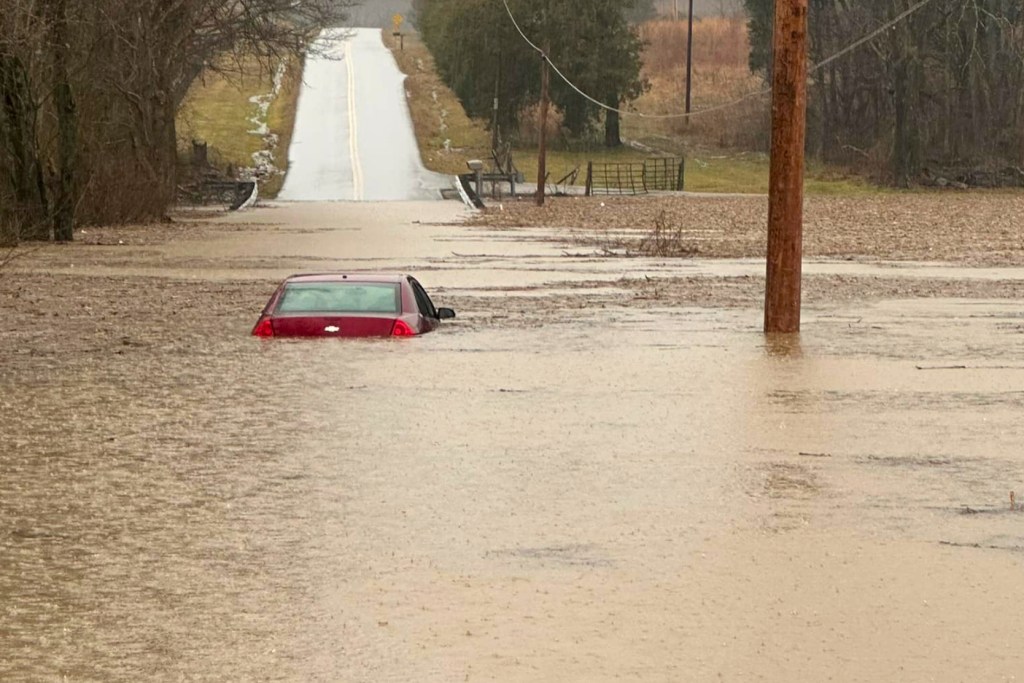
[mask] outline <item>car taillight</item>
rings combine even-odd
[[[252,332],[252,336],[263,337],[274,337],[274,331],[272,325],[272,319],[268,316],[263,316],[258,321]]]
[[[407,323],[400,319],[395,321],[391,334],[393,336],[403,337],[408,336],[413,336],[416,334]]]

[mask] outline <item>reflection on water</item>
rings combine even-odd
[[[801,342],[801,336],[797,333],[771,333],[764,336],[765,349],[767,356],[778,358],[787,358],[798,359],[802,357],[803,353]]]
[[[795,339],[770,339],[713,312],[606,317],[582,311],[577,319],[535,327],[475,328],[473,310],[437,334],[406,341],[261,342],[245,336],[252,321],[226,304],[211,318],[191,309],[164,317],[156,299],[118,304],[104,320],[82,316],[73,336],[33,323],[5,330],[0,380],[0,465],[0,680],[237,680],[340,681],[701,679],[757,671],[767,681],[800,678],[892,679],[908,661],[926,679],[966,665],[995,681],[1015,670],[1011,601],[1019,589],[1021,514],[962,514],[962,509],[999,510],[1011,488],[1021,489],[1019,373],[919,372],[913,362],[974,344],[988,357],[1004,342],[995,328],[971,330],[970,337],[905,346],[900,360],[870,359],[832,329],[818,327]],[[194,285],[167,283],[154,297],[182,296]],[[1004,348],[1008,364],[1022,361],[1020,346]],[[248,295],[257,309],[266,292]],[[838,660],[859,663],[836,673]]]
[[[814,497],[820,493],[821,488],[813,471],[803,465],[792,463],[771,463],[766,467],[764,487],[766,495],[772,498],[779,498],[789,500]]]

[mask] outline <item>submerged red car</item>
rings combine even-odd
[[[400,274],[354,273],[325,273],[321,274],[299,274],[288,277],[274,292],[251,333],[259,337],[364,337],[413,336],[429,332],[437,328],[441,320],[455,318],[455,311],[449,308],[435,308],[425,289],[414,277]]]

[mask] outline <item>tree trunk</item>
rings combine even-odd
[[[610,148],[620,147],[622,145],[620,123],[620,114],[616,111],[606,110],[604,143],[605,147]],[[618,98],[614,98],[609,101],[609,106],[617,106],[618,102]]]
[[[70,48],[67,21],[67,0],[54,0],[53,11],[54,73],[54,97],[58,129],[57,152],[58,163],[56,196],[53,217],[53,233],[55,241],[64,242],[71,241],[73,236],[76,201],[75,181],[77,168],[77,109],[69,79],[68,68]]]
[[[0,106],[3,110],[6,125],[0,131],[0,142],[7,150],[12,162],[12,168],[8,171],[15,202],[13,218],[20,227],[20,237],[32,240],[48,240],[49,232],[45,220],[48,211],[46,189],[36,136],[37,107],[32,97],[27,69],[20,59],[11,55],[0,55]]]
[[[895,183],[900,187],[908,188],[919,170],[920,160],[920,143],[918,115],[916,101],[919,91],[917,54],[909,28],[904,24],[895,31],[893,95],[894,118],[892,168]]]
[[[547,56],[550,52],[550,43],[546,42],[542,56],[541,96],[539,108],[539,141],[538,174],[536,201],[537,206],[543,206],[545,202],[545,194],[547,174],[546,167],[546,159],[547,127],[549,103],[549,69]]]
[[[176,110],[172,99],[165,94],[163,98],[159,101],[156,121],[158,129],[154,138],[158,147],[157,153],[160,159],[159,169],[161,205],[159,209],[159,217],[163,217],[176,201],[177,185],[177,149]]]

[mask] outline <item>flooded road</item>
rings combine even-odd
[[[0,415],[0,681],[252,680],[339,681],[1015,680],[1022,670],[1019,607],[1024,566],[1024,513],[1010,510],[1009,491],[1023,499],[1024,315],[1015,299],[941,299],[819,303],[807,310],[800,340],[764,338],[758,308],[637,300],[617,282],[624,267],[670,278],[695,265],[560,258],[559,245],[531,235],[463,229],[451,204],[281,207],[164,243],[49,248],[22,257],[0,276]],[[261,341],[246,336],[277,277],[294,270],[329,269],[354,260],[359,266],[407,269],[461,315],[436,334],[402,341]]]

